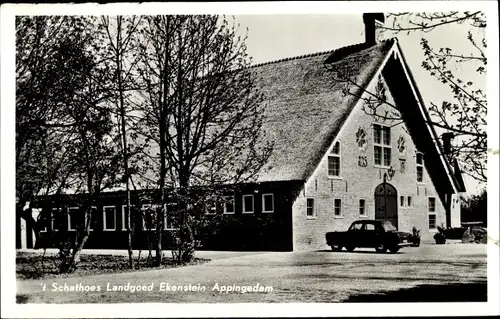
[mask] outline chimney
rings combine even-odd
[[[446,132],[448,133],[443,133],[441,136],[443,142],[444,154],[448,156],[451,155],[452,149],[452,147],[451,142],[454,137],[454,134],[450,132]]]
[[[381,39],[381,34],[380,26],[383,26],[385,19],[385,15],[382,13],[363,13],[363,20],[365,27],[365,43],[371,46],[377,44]]]

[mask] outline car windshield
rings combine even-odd
[[[390,231],[397,230],[393,224],[389,221],[384,221],[383,220],[382,225],[385,231]]]

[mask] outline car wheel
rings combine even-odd
[[[350,252],[354,251],[355,247],[353,246],[346,246],[346,250],[349,252]]]
[[[381,253],[383,253],[387,251],[387,247],[386,249],[385,245],[381,244],[375,247],[376,251],[376,252]]]
[[[397,253],[400,249],[400,247],[393,247],[389,249],[391,253]]]
[[[333,251],[340,251],[342,250],[342,246],[338,245],[331,245],[332,252]]]

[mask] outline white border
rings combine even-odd
[[[75,231],[76,229],[71,228],[71,215],[70,211],[73,209],[75,209],[79,210],[79,207],[68,207],[67,211],[68,221],[68,230],[71,231]]]
[[[339,140],[335,140],[332,144],[328,151],[327,156],[326,162],[327,168],[326,167],[327,175],[328,179],[337,180],[341,180],[343,179],[342,175],[343,171],[342,151],[343,149],[342,142]],[[338,171],[339,169],[339,174],[338,176],[329,174],[329,158],[331,157],[335,157],[339,159],[339,166]],[[339,143],[339,153],[337,154],[332,153],[334,147],[335,147],[336,143]]]
[[[366,198],[364,197],[359,197],[357,202],[358,204],[357,213],[358,211],[358,217],[361,218],[368,218],[367,209],[367,205],[368,203]],[[360,201],[363,200],[364,202],[364,214],[360,214]]]
[[[305,214],[306,219],[310,220],[314,220],[317,219],[317,207],[316,198],[314,197],[310,197],[304,197],[306,198],[306,202],[305,209],[306,207]],[[313,201],[313,208],[312,206],[313,211],[313,215],[308,215],[308,199],[312,199]]]
[[[104,206],[102,207],[103,219],[103,231],[116,231],[117,229],[117,221],[116,214],[117,216],[116,206],[112,205],[107,205],[109,206]],[[106,208],[113,208],[114,210],[114,226],[116,226],[112,229],[107,229],[106,226]]]
[[[235,202],[236,202],[235,197],[235,195],[231,195],[233,196],[224,196],[224,201],[223,214],[228,215],[234,215],[236,211],[236,207]],[[233,211],[231,212],[227,211],[227,207],[226,205],[229,198],[232,202],[233,207]]]
[[[125,211],[127,207],[127,205],[126,204],[121,206],[121,210],[122,214],[121,213],[122,219],[122,229],[120,230],[124,231],[127,231],[127,228],[124,226],[126,226]],[[132,208],[132,205],[130,205],[130,208]],[[132,222],[132,219],[131,220]]]
[[[13,186],[15,179],[14,140],[15,132],[13,107],[15,84],[13,80],[14,53],[14,14],[95,14],[97,9],[99,14],[138,14],[157,14],[162,12],[179,13],[273,14],[336,13],[354,13],[380,11],[421,11],[426,8],[430,8],[434,11],[471,11],[480,8],[488,14],[488,27],[486,31],[488,38],[488,103],[493,106],[499,106],[498,91],[498,4],[493,1],[447,1],[357,2],[326,2],[306,3],[302,2],[246,3],[190,3],[162,4],[154,3],[132,4],[119,3],[102,5],[92,4],[70,5],[59,4],[21,5],[6,4],[2,6],[1,15],[1,89],[1,152],[2,156],[1,175],[1,212],[15,211],[15,190]],[[14,288],[16,284],[11,243],[14,243],[14,228],[8,226],[14,224],[14,214],[1,214],[1,242],[7,245],[1,250],[2,270],[2,284],[1,288],[2,308],[2,317],[25,317],[34,318],[43,314],[58,318],[80,316],[83,309],[86,317],[100,317],[104,314],[115,317],[162,317],[166,310],[170,317],[218,316],[223,317],[238,316],[266,316],[270,317],[293,316],[327,316],[333,313],[337,316],[351,316],[368,315],[381,317],[407,315],[471,315],[475,316],[496,314],[500,312],[497,300],[499,299],[498,274],[499,264],[498,227],[491,227],[487,230],[490,237],[498,242],[488,244],[488,281],[493,284],[488,285],[489,303],[413,303],[349,304],[300,304],[296,303],[278,304],[177,304],[162,305],[158,304],[135,304],[127,306],[117,304],[97,305],[44,305],[40,304],[20,305],[15,304]],[[488,158],[488,191],[492,194],[498,194],[499,160],[498,125],[488,125],[488,147],[496,152],[490,152]],[[489,213],[489,224],[498,226],[498,197],[490,195],[488,201]],[[487,111],[490,122],[498,120],[498,107],[492,107]]]
[[[335,219],[343,219],[344,217],[343,200],[343,198],[341,197],[335,197],[334,196],[332,205],[333,207],[333,215]],[[336,200],[340,200],[340,215],[336,215],[335,212],[335,202]],[[358,210],[358,215],[359,213],[359,208]],[[358,204],[359,206],[359,202],[358,200]],[[365,204],[366,206],[366,202],[365,200]]]
[[[55,226],[55,222],[56,220],[53,211],[55,210],[61,212],[62,210],[63,209],[58,207],[54,207],[51,209],[50,218],[50,226],[51,231],[59,231],[59,229],[57,229],[53,226]]]
[[[255,212],[255,202],[254,195],[252,194],[246,194],[242,196],[242,214],[254,214]],[[251,197],[252,199],[252,211],[246,211],[245,198],[246,197]]]
[[[274,194],[272,193],[265,193],[263,194],[262,195],[262,213],[269,214],[274,213],[275,208],[274,201]],[[265,202],[264,197],[270,195],[272,198],[272,210],[269,211],[265,210]]]

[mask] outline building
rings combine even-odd
[[[203,229],[199,233],[206,249],[247,250],[311,250],[327,248],[324,237],[327,231],[346,230],[353,221],[360,219],[389,219],[399,230],[410,231],[414,226],[422,231],[423,238],[431,238],[438,225],[460,227],[460,208],[459,195],[465,188],[458,163],[448,155],[450,134],[444,134],[442,144],[437,133],[428,123],[430,118],[397,39],[378,41],[376,23],[383,23],[384,17],[380,14],[364,14],[366,42],[329,51],[275,61],[253,66],[251,70],[257,74],[265,97],[264,122],[265,139],[275,141],[273,153],[253,183],[238,185],[220,210],[220,230],[215,234]],[[99,196],[92,233],[87,243],[86,248],[126,248],[124,192],[109,192]],[[32,243],[30,230],[19,233],[18,242]],[[144,208],[146,204],[138,202],[134,193],[132,199],[136,206]],[[64,209],[71,210],[71,199],[67,197]],[[61,225],[67,224],[72,230],[72,219],[68,217]],[[164,247],[168,247],[170,238],[167,234]],[[55,227],[47,224],[47,233]],[[135,247],[147,245],[143,241]],[[165,233],[169,234],[168,221]]]

